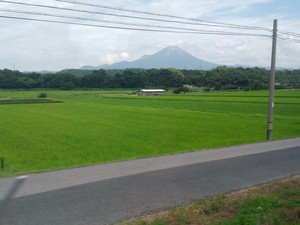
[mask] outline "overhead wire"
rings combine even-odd
[[[272,31],[271,29],[263,27],[255,26],[249,26],[234,24],[230,23],[216,22],[209,21],[192,18],[185,17],[172,15],[166,14],[162,14],[149,12],[137,10],[127,9],[102,5],[76,1],[72,0],[52,0],[58,2],[70,3],[78,5],[90,6],[94,7],[121,11],[125,12],[136,13],[154,16],[166,17],[184,20],[201,22],[201,25],[214,26],[232,28],[238,29],[242,29],[259,30]]]
[[[168,26],[149,25],[147,24],[139,24],[123,22],[117,22],[106,20],[93,19],[89,18],[79,17],[70,16],[53,14],[36,12],[20,10],[2,9],[0,7],[0,11],[5,12],[22,14],[33,15],[43,16],[59,18],[71,19],[87,21],[115,24],[120,25],[134,26],[152,28],[164,29],[179,30],[185,31],[204,32],[202,33],[209,32],[210,34],[237,35],[257,36],[261,36],[270,37],[267,35],[263,35],[247,33],[240,33],[234,32],[218,31],[204,30],[187,28]]]
[[[109,16],[126,18],[152,21],[161,22],[174,23],[188,25],[197,25],[215,27],[223,27],[241,29],[249,29],[251,28],[248,26],[237,25],[236,24],[234,28],[233,25],[226,25],[225,23],[221,24],[222,25],[212,22],[209,25],[208,22],[205,22],[194,19],[193,20],[199,22],[185,22],[177,20],[163,19],[154,18],[148,17],[144,17],[129,15],[111,13],[107,13],[103,12],[86,10],[80,9],[76,9],[64,7],[53,6],[37,4],[20,2],[16,1],[8,0],[0,0],[0,2],[15,4],[26,6],[32,6],[46,8],[62,10],[69,11],[87,13],[92,14],[96,14]],[[91,6],[95,6],[95,4],[90,4],[80,3],[76,3],[79,4]],[[258,27],[253,27],[250,29],[254,30],[258,30]],[[171,16],[178,19],[181,18],[181,19],[185,17],[183,17]],[[271,31],[270,29],[264,28],[262,28],[266,31]],[[169,15],[164,15],[164,16],[168,17],[172,17]],[[151,14],[154,15],[161,15],[162,17],[162,14]],[[112,9],[115,7],[107,7]],[[125,11],[131,11],[129,10],[122,10]]]
[[[299,33],[291,32],[284,32],[278,31],[278,34],[291,36],[300,38],[300,34]]]
[[[277,38],[280,40],[292,42],[296,43],[300,43],[300,34],[298,33],[292,32],[280,31],[279,29]]]
[[[207,34],[222,35],[226,35],[247,36],[257,36],[270,37],[267,35],[256,34],[244,33],[223,32],[222,31],[218,32],[219,31],[205,31],[201,32],[201,31],[196,32],[188,31],[182,31],[166,30],[154,29],[136,28],[132,27],[112,26],[95,24],[91,24],[75,22],[61,21],[45,19],[30,18],[24,17],[10,16],[6,16],[0,15],[0,18],[13,19],[21,20],[36,21],[42,22],[57,23],[62,24],[77,25],[93,27],[109,28],[127,30],[145,31],[152,32],[171,33],[192,34]]]
[[[300,39],[286,38],[288,37],[286,37],[279,36],[277,37],[279,40],[292,42],[296,43],[300,43]]]
[[[222,30],[205,30],[186,27],[155,25],[120,21],[104,20],[75,16],[71,16],[29,11],[5,9],[0,9],[1,12],[11,13],[26,14],[32,16],[36,15],[39,16],[45,16],[55,18],[60,18],[99,23],[114,24],[114,26],[78,22],[62,21],[46,19],[1,15],[0,18],[37,21],[46,22],[87,26],[118,29],[145,31],[169,33],[201,34],[229,35],[246,36],[251,36],[272,37],[271,34],[252,33],[234,32],[230,32]],[[70,8],[68,7],[63,7],[39,4],[27,3],[10,0],[0,0],[0,2],[20,5],[25,6],[32,6],[36,7],[80,13],[95,14],[120,18],[125,18],[139,20],[145,20],[152,21],[185,25],[217,27],[236,29],[245,29],[254,31],[261,30],[271,32],[272,30],[267,28],[255,26],[247,26],[227,23],[213,22],[191,18],[184,17],[165,14],[161,14],[135,10],[114,7],[97,4],[88,3],[71,0],[53,0],[53,1],[73,4],[78,5],[86,6],[132,13],[136,13],[146,15],[155,16],[155,18],[151,17],[145,17],[130,15],[112,13]],[[293,32],[284,32],[278,31],[278,37],[280,40],[291,41],[297,43],[299,43],[300,34]],[[172,18],[172,20],[168,19],[156,18],[161,17]],[[191,21],[193,22],[186,22]]]

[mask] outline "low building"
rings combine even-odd
[[[166,91],[163,89],[140,89],[142,90],[138,91],[138,95],[140,96],[153,95],[162,95],[166,94]]]

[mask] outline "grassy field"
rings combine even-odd
[[[230,92],[200,93],[181,95],[149,96],[131,96],[125,94],[132,92],[123,90],[115,91],[103,91],[99,90],[81,91],[7,91],[1,90],[0,95],[0,100],[9,99],[29,99],[36,98],[40,92],[46,92],[50,99],[62,101],[64,103],[38,104],[10,104],[0,105],[0,157],[5,157],[5,169],[1,172],[1,176],[72,167],[165,154],[257,142],[265,141],[268,93],[264,91],[242,92]],[[279,139],[300,136],[300,90],[276,91],[275,104],[273,139]]]
[[[191,225],[189,224],[198,225],[266,225],[300,225],[300,175],[290,178],[246,189],[226,195],[219,196],[211,199],[202,200],[166,211],[154,214],[128,220],[117,225]]]

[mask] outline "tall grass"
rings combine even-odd
[[[50,99],[62,100],[65,103],[53,104],[0,105],[0,156],[5,158],[5,173],[10,174],[34,172],[43,170],[56,169],[151,156],[179,152],[264,141],[266,134],[267,92],[246,92],[182,95],[152,96],[148,97],[126,96],[99,97],[102,91],[92,90],[94,91],[45,91]],[[300,91],[295,91],[276,92],[278,102],[275,105],[275,113],[273,137],[276,139],[300,136]],[[0,98],[16,98],[16,99],[37,97],[40,91],[0,91]],[[104,93],[115,93],[110,90]]]
[[[184,205],[165,211],[140,217],[141,218],[133,218],[117,224],[119,225],[156,225],[160,224],[169,225],[177,224],[184,225],[194,224],[209,225],[290,225],[300,225],[299,211],[300,203],[300,175],[289,178],[242,190],[225,195],[218,196],[213,198],[199,200],[193,203]]]

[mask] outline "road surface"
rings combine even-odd
[[[284,178],[296,174],[300,174],[300,138],[291,139],[227,148],[163,156],[95,166],[36,174],[30,175],[25,184],[12,200],[6,209],[0,216],[0,225],[98,225],[115,223],[130,217],[171,207],[202,198],[232,191],[278,179]],[[13,181],[12,178],[0,179],[0,197],[4,197]]]

